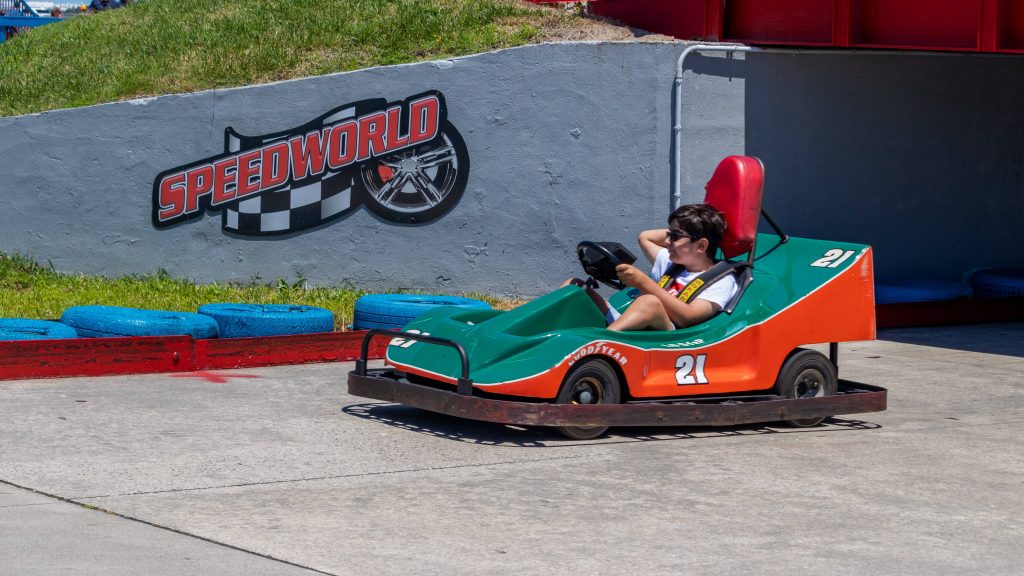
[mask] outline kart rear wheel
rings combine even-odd
[[[605,361],[598,359],[591,359],[576,366],[567,376],[555,401],[560,404],[619,404],[621,396],[620,382],[617,374]],[[556,427],[557,431],[571,439],[587,440],[599,437],[607,431],[608,426],[590,426]]]
[[[837,376],[835,368],[829,359],[821,353],[811,350],[799,349],[784,362],[774,388],[775,393],[786,398],[811,398],[835,395],[837,391]],[[813,418],[788,420],[783,422],[794,427],[811,427],[820,424],[827,416]]]

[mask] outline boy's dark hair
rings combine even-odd
[[[705,203],[681,206],[672,212],[668,218],[668,224],[677,226],[681,231],[698,239],[707,238],[709,245],[707,253],[711,258],[715,257],[726,228],[726,223],[721,212],[710,205]]]

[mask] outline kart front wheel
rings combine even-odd
[[[796,399],[821,397],[835,395],[837,391],[837,376],[835,368],[829,359],[821,353],[812,350],[800,349],[791,355],[783,364],[774,388],[775,393],[786,398]],[[809,427],[819,425],[826,417],[786,420],[786,424],[796,427]]]
[[[619,379],[615,371],[604,360],[592,359],[578,365],[569,373],[563,383],[556,400],[560,404],[619,404],[621,395]],[[608,426],[573,426],[557,427],[558,432],[572,439],[587,440],[599,437],[607,431]]]

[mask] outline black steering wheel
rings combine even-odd
[[[618,278],[616,267],[620,264],[633,264],[637,258],[627,249],[619,243],[583,241],[577,245],[577,256],[585,272],[593,279],[617,290],[621,290],[627,287]]]

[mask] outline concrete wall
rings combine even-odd
[[[315,284],[348,284],[368,289],[413,288],[446,292],[479,291],[533,297],[578,271],[573,248],[582,239],[616,240],[632,246],[638,231],[663,224],[669,206],[672,76],[682,43],[572,43],[523,47],[454,60],[387,67],[267,85],[197,93],[0,119],[0,157],[5,158],[0,187],[0,251],[24,254],[64,271],[114,275],[164,270],[202,282],[305,277]],[[1024,59],[986,56],[810,55],[757,54],[744,58],[692,56],[685,78],[684,201],[700,200],[704,183],[722,156],[746,151],[764,158],[768,169],[766,205],[791,234],[873,243],[880,279],[955,278],[970,267],[1024,264],[1014,233],[1024,218]],[[160,172],[222,152],[227,125],[246,135],[273,133],[300,125],[342,104],[368,98],[399,100],[431,89],[444,93],[449,119],[465,139],[472,166],[464,196],[450,212],[427,224],[395,224],[361,209],[327,225],[295,234],[254,238],[224,233],[217,214],[161,230],[151,224],[153,180]]]
[[[202,282],[305,277],[315,284],[348,284],[369,289],[408,288],[456,292],[472,290],[511,295],[537,295],[579,271],[573,248],[582,239],[621,241],[633,247],[638,231],[663,224],[669,205],[670,105],[674,65],[682,44],[577,43],[523,47],[448,61],[386,67],[267,85],[165,97],[0,119],[0,154],[6,162],[0,185],[0,251],[25,254],[63,271],[113,275],[164,270]],[[150,220],[153,181],[160,172],[222,152],[227,125],[246,135],[272,133],[303,124],[339,105],[366,98],[397,100],[428,90],[440,90],[446,98],[449,120],[465,138],[472,167],[464,197],[450,212],[429,224],[400,225],[378,218],[363,208],[320,228],[290,235],[253,238],[223,233],[219,216],[211,215],[167,229],[155,229]],[[701,186],[723,154],[743,152],[743,84],[718,71],[713,61],[702,74],[690,74],[693,134],[702,141],[686,155],[693,181],[689,196],[701,198]]]

